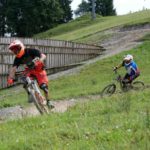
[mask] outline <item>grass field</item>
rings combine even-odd
[[[149,150],[150,148],[150,107],[149,103],[150,97],[150,89],[146,89],[143,91],[133,91],[122,94],[116,94],[111,97],[105,98],[95,101],[90,101],[86,103],[79,104],[62,114],[55,114],[53,113],[49,115],[41,116],[30,118],[25,118],[21,120],[10,121],[5,123],[0,123],[0,150]],[[123,56],[130,52],[124,52],[112,57],[106,58],[88,66],[75,75],[60,78],[56,80],[50,81],[49,85],[52,98],[56,100],[59,99],[79,97],[100,92],[107,84],[111,82],[114,76],[112,70],[113,66],[117,65],[121,61]],[[141,71],[141,76],[138,78],[146,83],[144,84],[150,84],[150,76],[149,78],[150,70],[149,68],[150,64],[150,35],[147,35],[144,39],[144,44],[134,49],[130,50]],[[25,92],[24,94],[23,90],[20,94],[12,93],[12,95],[4,98],[5,100],[0,101],[0,107],[3,107],[17,105],[27,105]],[[0,91],[0,96],[14,91],[10,89],[8,90]],[[120,73],[124,75],[124,69],[120,69]]]
[[[5,150],[15,149],[16,150],[57,150],[78,150],[82,149],[87,150],[132,150],[130,149],[139,150],[148,150],[150,147],[149,139],[150,137],[150,129],[149,106],[150,90],[146,90],[143,92],[136,92],[118,95],[98,101],[94,101],[87,103],[78,105],[63,114],[52,114],[48,116],[41,116],[34,118],[30,118],[1,124],[0,129],[0,149]]]

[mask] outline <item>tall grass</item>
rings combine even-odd
[[[150,132],[148,124],[149,124],[149,114],[146,113],[149,108],[150,89],[148,89],[143,92],[131,92],[121,95],[115,95],[109,98],[105,98],[102,100],[79,104],[73,108],[63,114],[52,114],[48,116],[41,116],[34,118],[27,118],[25,119],[1,124],[0,129],[0,149],[5,150],[13,149],[18,150],[59,150],[75,150],[80,149],[91,150],[100,149],[114,150],[118,149],[125,150],[137,149],[142,150],[149,149],[150,147],[149,140]]]

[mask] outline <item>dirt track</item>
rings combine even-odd
[[[84,65],[76,68],[65,71],[49,76],[49,79],[52,80],[60,77],[63,76],[74,74],[80,72],[81,69],[87,65],[88,65],[106,57],[108,57],[114,55],[123,51],[128,50],[137,46],[142,43],[140,40],[145,34],[150,33],[150,24],[147,24],[143,26],[139,26],[128,28],[116,28],[108,30],[103,32],[103,34],[114,34],[110,38],[99,42],[98,45],[103,45],[106,50],[103,54],[103,55],[89,61],[85,62],[84,61]],[[34,105],[31,105],[31,106],[27,108],[23,108],[19,106],[6,108],[0,110],[0,122],[4,122],[2,121],[7,120],[13,119],[20,118],[27,116],[32,116],[39,115],[39,113],[36,109]],[[97,95],[93,96],[90,96],[76,99],[66,100],[54,101],[55,109],[51,110],[54,112],[65,112],[69,107],[73,106],[78,102],[82,102],[93,99],[96,99],[101,98]]]

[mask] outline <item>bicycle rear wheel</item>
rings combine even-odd
[[[49,114],[49,111],[47,107],[46,108],[46,104],[44,104],[44,101],[46,101],[38,92],[34,91],[31,92],[31,93],[33,100],[34,103],[36,107],[39,111],[41,114]]]
[[[116,90],[116,85],[114,84],[110,84],[108,85],[103,89],[101,93],[101,97],[107,96],[111,96]]]
[[[136,81],[132,83],[132,88],[135,90],[143,90],[145,87],[144,83],[141,81]]]

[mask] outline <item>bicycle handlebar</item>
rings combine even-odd
[[[118,73],[117,69],[113,69],[113,71],[115,74],[119,74]]]

